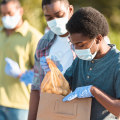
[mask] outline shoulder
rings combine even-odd
[[[45,33],[43,37],[39,40],[37,47],[37,50],[41,50],[46,48],[50,42],[54,39],[56,39],[56,35],[51,31],[48,31],[50,32]]]
[[[113,52],[113,56],[112,56],[114,67],[115,65],[115,70],[120,72],[120,52],[116,47],[115,45],[113,49],[112,48]]]
[[[113,58],[115,62],[119,64],[120,64],[120,51],[116,48],[115,44],[112,49],[113,53],[113,57],[112,60]]]
[[[46,40],[50,39],[48,40],[54,39],[55,35],[56,36],[51,30],[46,33],[44,35],[41,39],[45,39],[43,40],[47,39]]]
[[[120,52],[119,52],[115,54],[117,55],[114,57],[117,68],[119,68],[120,71]]]
[[[44,54],[43,53],[46,51],[44,50],[49,50],[49,49],[53,43],[56,39],[56,35],[51,31],[48,32],[44,34],[44,35],[39,41],[37,46],[35,55],[37,59],[38,57],[38,60],[40,56]]]

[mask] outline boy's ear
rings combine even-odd
[[[100,33],[96,38],[97,40],[97,44],[98,44],[102,41],[103,37]]]

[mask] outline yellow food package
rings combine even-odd
[[[41,92],[52,93],[66,96],[66,95],[70,93],[70,89],[69,84],[62,74],[54,63],[51,59],[47,59],[47,62],[49,66],[50,70],[48,73],[47,71],[47,73],[43,80],[41,84]]]

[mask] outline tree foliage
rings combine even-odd
[[[46,25],[45,19],[42,11],[41,2],[43,0],[20,0],[24,9],[24,19],[26,19],[34,26],[43,33],[44,31],[44,29]]]
[[[69,0],[71,1],[69,2],[78,8],[85,6],[91,6],[95,8],[105,15],[106,16],[108,21],[109,21],[110,26],[114,29],[118,31],[119,29],[120,31],[120,0]]]

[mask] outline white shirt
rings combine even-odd
[[[51,45],[49,56],[56,56],[57,58],[60,62],[63,67],[63,72],[62,70],[63,75],[67,69],[72,65],[73,59],[73,55],[72,50],[70,46],[69,41],[70,41],[68,37],[63,37],[57,36],[56,40],[52,46]]]

